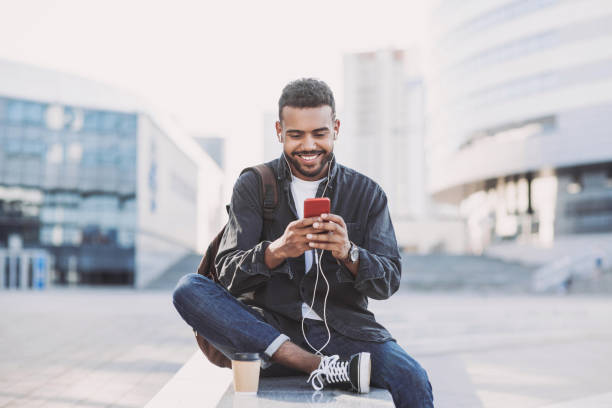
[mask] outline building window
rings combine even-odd
[[[581,192],[583,188],[583,184],[581,178],[581,174],[578,172],[572,173],[572,177],[570,182],[567,186],[567,192],[570,194],[577,194]]]

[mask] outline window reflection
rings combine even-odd
[[[100,254],[113,261],[104,268],[133,274],[133,254],[135,242],[136,212],[136,183],[137,115],[116,112],[46,104],[23,100],[0,97],[0,246],[7,246],[8,234],[17,233],[23,238],[24,245],[45,247],[54,252],[59,270],[66,269],[69,257],[78,256],[80,265],[90,269],[98,267]]]

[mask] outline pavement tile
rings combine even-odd
[[[192,352],[191,336],[178,315],[171,307],[169,293],[157,292],[151,293],[128,290],[97,289],[93,290],[52,290],[40,293],[24,292],[0,297],[0,307],[7,312],[0,316],[0,325],[12,328],[0,342],[7,346],[0,349],[0,380],[20,391],[31,392],[33,388],[40,388],[30,398],[33,404],[36,397],[45,398],[49,404],[67,404],[76,399],[83,399],[100,390],[100,386],[115,382],[128,385],[119,385],[112,398],[118,399],[130,388],[141,382],[152,371],[160,370],[163,375],[150,378],[150,383],[141,389],[152,397],[174,373]],[[174,358],[170,363],[154,356],[159,344],[164,355],[172,354]],[[27,396],[22,393],[18,395],[23,406],[27,401]],[[5,399],[16,398],[9,394]],[[42,343],[40,333],[45,333]],[[16,351],[9,354],[6,350]]]
[[[2,392],[0,392],[0,407],[4,407],[7,406],[10,402],[15,400],[15,397],[7,395],[2,395]]]
[[[29,401],[24,401],[17,403],[14,405],[9,404],[7,407],[24,408],[38,408],[42,407],[45,402],[46,401],[40,400],[27,400]]]
[[[60,402],[56,401],[45,402],[41,407],[42,408],[65,408],[76,407],[75,403],[71,401],[62,401]]]
[[[128,392],[112,403],[121,406],[136,407],[144,407],[151,398],[150,392]]]
[[[13,383],[2,389],[8,392],[17,395],[26,395],[31,393],[43,386],[45,382],[35,378],[36,379],[28,379]]]

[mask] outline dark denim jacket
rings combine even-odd
[[[270,242],[280,237],[289,223],[298,218],[290,187],[291,179],[289,168],[282,157],[267,163],[276,173],[279,190],[279,203],[274,221],[264,223],[258,176],[252,172],[243,173],[234,185],[229,214],[229,220],[216,259],[220,280],[234,296],[274,321],[277,328],[282,329],[294,322],[300,322],[302,315],[301,306],[303,301],[311,305],[316,274],[315,265],[307,275],[303,256],[288,259],[275,269],[268,269],[264,261],[264,253]],[[330,171],[330,181],[325,195],[331,199],[331,213],[341,215],[347,225],[349,239],[359,247],[359,268],[356,278],[326,250],[323,256],[322,267],[330,285],[326,313],[329,326],[350,338],[369,341],[385,341],[391,339],[389,332],[375,320],[374,316],[368,309],[368,297],[375,299],[387,299],[399,288],[401,272],[400,257],[385,194],[377,183],[357,172],[334,162]],[[314,309],[323,318],[323,301],[326,290],[325,282],[320,276]],[[319,184],[317,197],[321,196],[326,181]]]

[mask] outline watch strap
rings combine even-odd
[[[356,246],[352,241],[348,241],[350,242],[350,246],[348,251],[347,256],[343,261],[346,263],[353,263],[356,261],[353,261],[352,256],[352,254]]]

